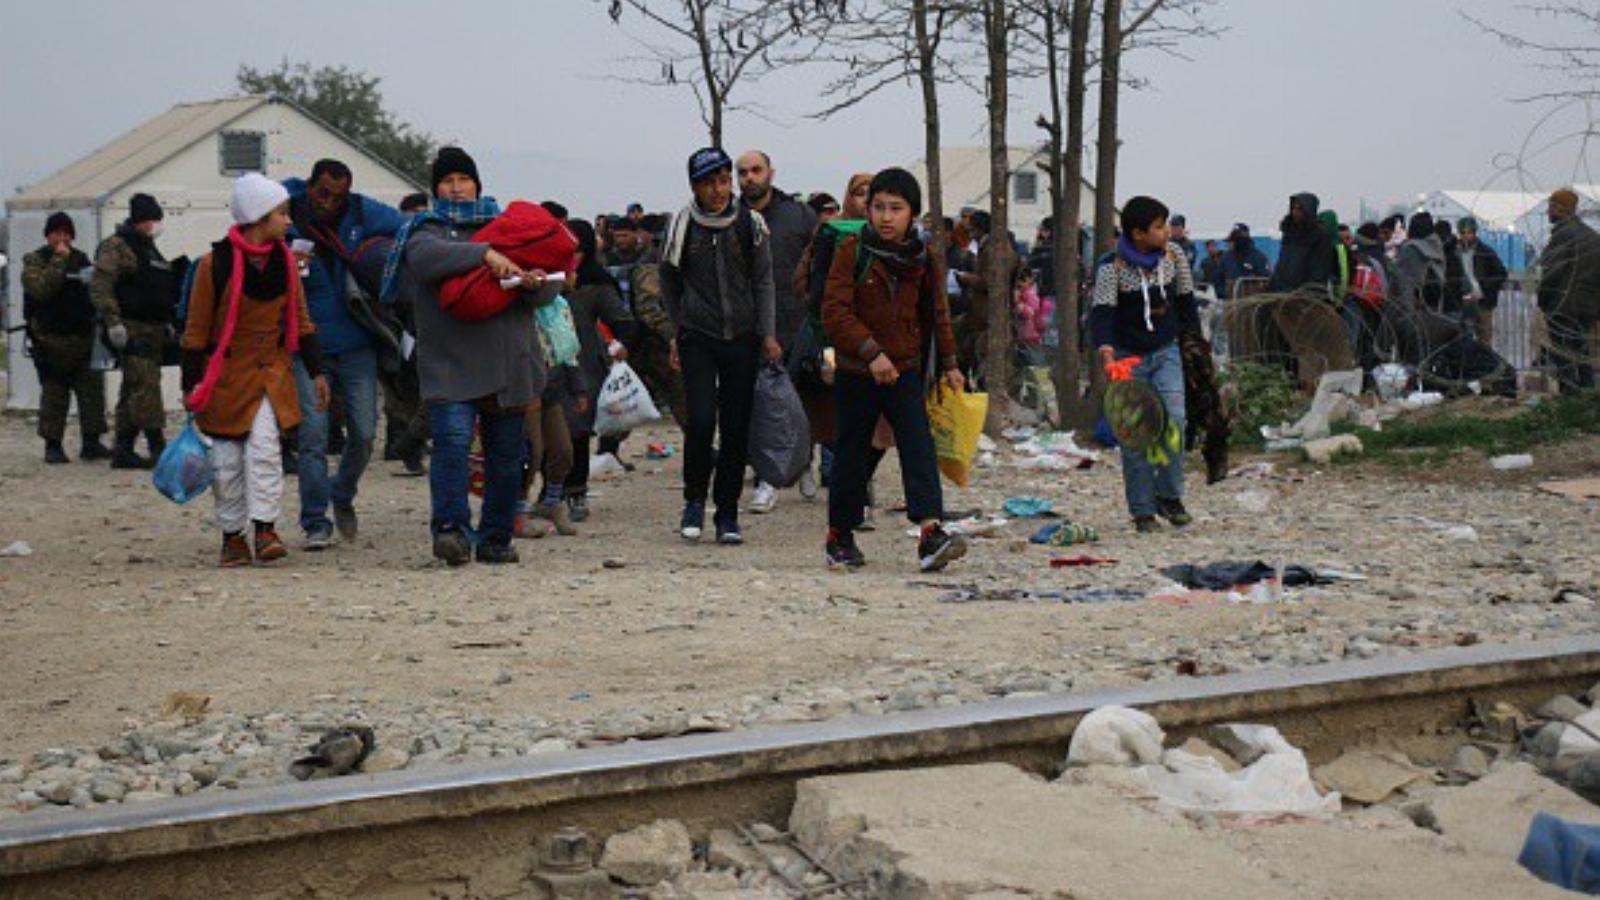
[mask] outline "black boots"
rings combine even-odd
[[[53,465],[65,464],[69,462],[69,459],[63,448],[61,441],[57,440],[45,440],[45,463]]]
[[[145,429],[144,434],[149,450],[149,458],[152,463],[159,460],[166,446],[163,429]]]
[[[82,444],[80,459],[87,462],[102,461],[110,458],[111,453],[101,442],[100,437],[97,435],[93,437],[85,437]]]
[[[153,461],[138,456],[134,450],[134,444],[137,438],[137,432],[118,434],[111,454],[111,468],[128,470],[149,469],[153,467]]]

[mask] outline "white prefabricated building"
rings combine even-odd
[[[5,201],[9,230],[6,325],[21,324],[23,297],[21,282],[22,256],[43,244],[43,223],[54,210],[69,213],[76,227],[76,245],[92,258],[98,243],[127,218],[130,197],[141,192],[154,196],[165,210],[164,231],[156,243],[168,259],[184,256],[196,259],[233,224],[228,210],[233,180],[253,170],[278,179],[308,176],[315,161],[325,157],[343,160],[353,170],[355,191],[392,205],[421,187],[347,137],[292,102],[278,96],[246,96],[177,105]],[[7,333],[7,410],[36,410],[40,388],[31,362],[23,353],[23,334]],[[163,389],[169,410],[180,408],[177,370],[166,369]],[[108,379],[108,405],[115,405],[118,374],[112,371]]]

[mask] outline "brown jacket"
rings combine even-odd
[[[956,368],[957,356],[945,291],[942,267],[925,254],[923,265],[912,274],[895,279],[886,262],[876,259],[858,284],[856,278],[857,236],[841,238],[829,272],[822,313],[824,330],[836,350],[836,363],[840,371],[860,374],[868,372],[870,363],[880,352],[886,354],[901,373],[915,370],[921,364],[931,333],[936,334],[940,372]]]
[[[197,425],[205,434],[222,439],[244,439],[249,433],[262,396],[269,397],[281,431],[300,425],[301,416],[291,357],[283,337],[287,292],[266,300],[241,295],[236,327],[220,380],[208,406],[194,417]],[[207,362],[220,340],[227,316],[227,296],[217,296],[213,275],[213,254],[207,253],[197,264],[181,346],[185,351],[203,351]],[[316,331],[308,313],[303,289],[299,293],[298,325],[302,337]]]

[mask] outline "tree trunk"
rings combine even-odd
[[[1073,0],[1068,43],[1068,83],[1066,97],[1066,138],[1062,178],[1065,186],[1062,210],[1055,223],[1057,300],[1056,308],[1059,348],[1054,379],[1056,388],[1059,420],[1063,428],[1084,426],[1087,415],[1080,391],[1081,366],[1079,325],[1082,320],[1080,307],[1082,262],[1081,253],[1082,222],[1081,217],[1088,46],[1094,0]]]
[[[941,132],[936,73],[937,62],[935,41],[929,30],[927,0],[913,0],[913,21],[918,57],[918,72],[924,109],[926,170],[928,199],[927,210],[933,219],[932,248],[936,259],[943,263],[947,237],[945,233],[942,188]]]
[[[1102,35],[1099,114],[1096,169],[1095,244],[1101,253],[1114,247],[1116,205],[1116,174],[1119,143],[1118,130],[1118,110],[1120,87],[1120,57],[1123,40],[1121,25],[1122,0],[1103,0],[1102,15]]]
[[[984,273],[986,283],[988,340],[984,363],[985,388],[990,398],[986,430],[996,438],[1003,427],[1010,386],[1009,379],[1012,350],[1012,303],[1010,274],[1013,270],[1014,249],[1009,236],[1009,192],[1010,174],[1007,135],[1008,96],[1008,49],[1010,26],[1006,0],[987,0],[985,7],[985,27],[989,69],[988,86],[991,222],[988,237],[988,265]]]

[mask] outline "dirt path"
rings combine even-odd
[[[299,553],[293,496],[286,498],[285,534],[295,552],[277,568],[219,572],[209,496],[180,509],[156,495],[144,473],[114,473],[101,466],[44,467],[30,421],[0,418],[0,546],[25,539],[35,554],[0,561],[0,767],[48,747],[94,747],[126,729],[158,720],[163,700],[174,690],[209,695],[212,717],[405,718],[414,734],[430,720],[576,725],[561,734],[570,740],[680,730],[687,716],[710,716],[715,727],[970,701],[993,695],[1266,666],[1286,666],[1474,641],[1514,641],[1592,630],[1600,623],[1597,506],[1543,495],[1521,482],[1501,488],[1487,470],[1470,484],[1426,484],[1363,468],[1295,471],[1208,487],[1191,482],[1195,527],[1137,539],[1127,524],[1115,463],[1071,473],[1025,471],[1006,462],[980,472],[973,489],[950,491],[949,508],[996,510],[1009,494],[1045,495],[1068,517],[1100,527],[1100,544],[1054,552],[1023,541],[1038,523],[1015,522],[944,576],[918,576],[904,520],[881,515],[882,529],[862,537],[871,565],[854,576],[829,573],[820,564],[825,507],[787,491],[774,515],[746,517],[747,546],[685,546],[675,537],[679,464],[638,461],[638,472],[596,485],[593,517],[579,537],[519,543],[521,565],[445,570],[428,556],[426,481],[391,477],[396,465],[375,462],[362,487],[362,537],[321,554]],[[1295,602],[1268,606],[1207,602],[938,602],[954,588],[1060,590],[1121,586],[1145,595],[1163,586],[1160,565],[1256,557],[1357,571],[1369,579],[1295,591]],[[1120,560],[1109,568],[1052,570],[1050,556],[1084,550]],[[878,485],[886,504],[898,499],[897,469],[890,465]],[[662,430],[631,439],[628,453],[678,435]],[[1475,541],[1442,529],[1471,524]]]

